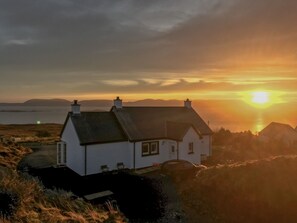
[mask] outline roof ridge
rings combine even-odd
[[[124,106],[121,108],[186,108],[183,106]]]

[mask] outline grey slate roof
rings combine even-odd
[[[112,111],[114,112],[117,118],[127,135],[130,141],[137,141],[153,139],[170,138],[180,140],[184,135],[191,125],[197,133],[203,135],[212,134],[212,130],[208,126],[196,112],[192,108],[178,107],[124,107],[120,109],[113,107]]]
[[[127,141],[127,138],[121,127],[117,121],[114,114],[111,112],[81,112],[81,115],[74,115],[71,113],[69,113],[69,117],[70,117],[73,123],[79,139],[81,145],[88,144],[103,143],[119,141]]]
[[[195,129],[191,124],[185,123],[171,122],[167,122],[166,125],[167,129],[165,130],[167,131],[165,135],[170,139],[177,140],[182,140],[187,131],[192,127]],[[200,134],[199,131],[198,134]]]
[[[71,118],[78,136],[81,145],[103,143],[122,141],[138,141],[156,139],[163,139],[182,140],[187,131],[192,127],[196,131],[198,135],[205,135],[212,134],[212,130],[208,126],[196,112],[192,108],[178,107],[124,107],[120,109],[113,107],[110,112],[83,112],[79,115],[74,115],[70,112],[65,123],[66,124],[68,119]]]

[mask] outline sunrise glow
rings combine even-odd
[[[248,104],[252,107],[259,109],[262,109],[271,108],[272,105],[281,104],[286,103],[286,102],[285,98],[287,94],[285,92],[272,90],[252,90],[250,91],[246,91],[239,94],[243,101]]]
[[[252,95],[252,102],[258,104],[264,104],[269,102],[269,94],[266,92],[253,92]]]

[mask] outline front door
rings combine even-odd
[[[177,159],[177,149],[175,144],[171,144],[170,142],[169,147],[169,160],[173,159]]]

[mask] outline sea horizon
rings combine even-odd
[[[50,123],[63,124],[67,116],[67,113],[71,110],[70,106],[24,106],[26,105],[19,106],[9,105],[3,106],[3,104],[0,108],[0,123],[5,125],[10,124],[43,124]],[[230,131],[235,132],[250,131],[255,134],[261,130],[271,122],[273,121],[278,122],[283,122],[286,124],[291,124],[293,128],[295,128],[294,123],[287,123],[283,120],[273,120],[265,119],[265,114],[259,111],[256,118],[245,119],[234,114],[232,120],[224,118],[224,115],[213,114],[213,109],[207,108],[197,108],[197,106],[193,106],[194,109],[203,119],[210,127],[213,131],[217,131],[221,128],[229,129]],[[82,106],[81,109],[83,111],[109,111],[111,107],[89,106]]]

